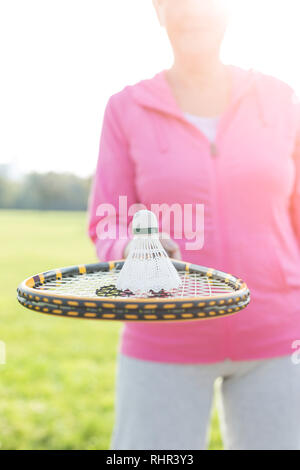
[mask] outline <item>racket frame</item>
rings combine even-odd
[[[236,313],[246,307],[250,300],[250,293],[246,284],[243,280],[219,270],[171,259],[172,262],[177,270],[199,274],[208,279],[218,279],[234,289],[235,293],[222,293],[209,296],[185,297],[167,297],[163,298],[157,297],[142,298],[136,297],[91,297],[52,293],[46,290],[36,289],[48,281],[56,281],[72,275],[82,275],[101,271],[106,272],[116,269],[121,269],[125,260],[120,260],[82,265],[71,266],[44,272],[28,278],[19,285],[17,290],[19,302],[24,306],[41,312],[55,315],[70,316],[77,318],[86,318],[120,320],[148,321],[179,320],[213,318]]]

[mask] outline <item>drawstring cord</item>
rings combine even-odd
[[[267,113],[266,106],[265,108],[263,104],[263,100],[261,97],[261,92],[259,88],[259,85],[257,81],[255,81],[254,88],[255,86],[254,94],[255,96],[258,109],[259,116],[262,123],[263,127],[267,127],[268,123]]]
[[[161,152],[165,152],[168,148],[167,133],[163,131],[163,127],[161,124],[159,119],[157,119],[157,116],[153,116],[152,120],[155,137]]]

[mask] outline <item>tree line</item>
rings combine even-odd
[[[56,172],[40,173],[33,172],[28,174],[19,180],[11,180],[4,175],[0,175],[0,209],[22,209],[45,210],[86,210],[91,183],[91,177],[86,178],[82,178],[70,173],[54,173]]]

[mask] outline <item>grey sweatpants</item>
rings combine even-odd
[[[155,450],[168,449],[206,449],[215,380],[220,377],[219,416],[225,449],[300,449],[300,365],[293,363],[290,356],[252,361],[233,362],[229,360],[212,364],[198,364],[188,365],[147,361],[119,355],[117,374],[116,399],[116,420],[110,449],[151,449]]]

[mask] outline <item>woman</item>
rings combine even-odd
[[[251,291],[252,301],[245,311],[231,317],[210,321],[159,324],[127,323],[124,327],[118,361],[116,420],[112,444],[114,449],[205,449],[215,379],[221,377],[221,423],[225,447],[231,449],[300,449],[300,368],[291,357],[300,335],[300,109],[289,86],[275,78],[252,70],[248,71],[220,62],[219,53],[226,26],[227,13],[223,2],[210,0],[153,0],[159,20],[166,30],[174,52],[174,61],[171,68],[123,89],[110,98],[105,111],[97,169],[90,201],[90,234],[101,260],[119,259],[127,255],[131,236],[103,239],[97,237],[97,225],[103,216],[97,209],[100,204],[109,203],[118,208],[120,195],[127,196],[127,204],[142,203],[148,208],[153,204],[204,204],[204,244],[198,249],[187,249],[187,238],[175,239],[176,223],[170,226],[170,239],[162,241],[172,257],[233,273],[245,279]],[[124,229],[125,220],[122,215],[119,229]]]

